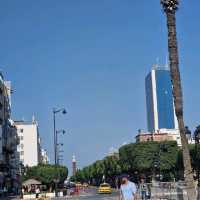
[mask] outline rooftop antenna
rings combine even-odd
[[[36,123],[35,115],[33,113],[32,119],[32,123]]]
[[[157,57],[156,60],[156,64],[153,65],[153,69],[155,69],[156,70],[159,66],[159,57]]]
[[[156,59],[156,67],[160,66],[159,65],[159,60],[160,60],[158,56]]]

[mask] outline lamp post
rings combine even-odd
[[[65,145],[62,143],[58,143],[57,146],[57,165],[59,165],[59,161],[61,156],[62,155],[58,154],[64,151],[59,150],[59,145],[60,147]]]
[[[62,162],[64,159],[63,160],[63,155],[59,155],[58,158],[58,163],[59,165],[61,161]]]
[[[57,165],[57,139],[56,124],[56,114],[60,113],[61,112],[63,113],[61,114],[66,114],[67,113],[65,109],[66,108],[56,109],[54,107],[53,112],[53,116],[54,130],[54,157],[55,165]]]
[[[65,114],[67,113],[65,109],[65,108],[58,109],[54,108],[53,109],[53,120],[54,136],[54,155],[55,169],[57,172],[57,162],[58,164],[57,155],[57,145],[58,147],[57,140],[57,135],[59,131],[57,133],[56,128],[56,114],[60,113]],[[55,177],[55,194],[56,198],[58,196],[57,189],[57,185],[59,181],[58,177]]]
[[[161,144],[158,146],[158,150],[154,155],[154,163],[153,161],[154,166],[153,164],[154,170],[154,177],[155,181],[157,176],[158,178],[158,180],[161,181],[163,175],[160,173],[162,172],[161,169],[161,155],[163,152],[167,152],[168,151],[167,149],[167,145],[165,144]],[[158,172],[158,177],[156,173]]]
[[[56,157],[57,161],[56,159],[57,163],[55,164],[59,165],[59,148],[58,150],[59,144],[61,146],[65,145],[62,143],[58,143],[58,134],[62,133],[63,135],[67,132],[64,130],[56,130],[56,145],[57,143],[56,148],[57,146],[56,151]]]

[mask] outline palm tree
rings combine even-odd
[[[179,2],[179,0],[161,0],[161,3],[166,14],[167,19],[168,35],[168,47],[169,55],[170,67],[172,83],[173,87],[173,91],[175,110],[178,121],[179,128],[181,137],[183,156],[184,169],[185,177],[185,181],[187,185],[187,189],[188,197],[189,200],[195,200],[196,198],[196,190],[195,190],[193,174],[191,164],[191,160],[189,152],[187,139],[185,133],[185,129],[183,117],[183,99],[181,81],[179,67],[179,62],[178,49],[176,31],[176,15],[175,15],[178,8]]]

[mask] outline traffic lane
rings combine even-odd
[[[116,200],[118,199],[116,195],[100,195],[102,196],[98,195],[94,195],[96,196],[81,197],[77,197],[69,198],[67,199],[76,200]],[[55,198],[52,200],[66,200],[66,198]]]
[[[119,194],[118,192],[115,192],[111,194],[88,194],[88,196],[72,197],[71,197],[67,199],[76,200],[115,200],[119,198],[116,198],[120,195]],[[66,198],[54,198],[54,200],[66,200]]]
[[[98,188],[94,187],[89,187],[91,188],[87,188],[83,190],[83,192],[91,194],[98,194]],[[119,193],[116,189],[112,189],[112,193],[110,193],[115,195]]]
[[[94,195],[96,196],[84,197],[79,198],[76,200],[116,200],[118,196],[116,195]]]
[[[79,199],[90,199],[90,200],[92,199],[97,200],[101,200],[99,199],[103,200],[107,200],[106,199],[110,200],[117,199],[115,198],[119,196],[119,193],[118,192],[114,192],[110,194],[97,194],[97,193],[93,195],[87,197],[83,197]]]

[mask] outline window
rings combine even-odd
[[[24,155],[24,151],[22,151],[21,150],[20,155]]]
[[[21,135],[20,140],[23,140],[23,136],[22,137]]]
[[[20,132],[23,133],[23,129],[20,129]]]
[[[24,144],[21,144],[21,149],[23,149],[24,148]]]
[[[0,101],[0,111],[3,107],[3,105]]]

